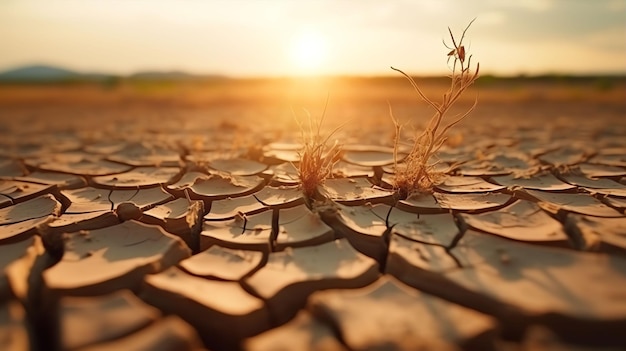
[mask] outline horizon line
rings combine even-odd
[[[137,75],[148,74],[161,75],[174,74],[187,75],[191,78],[208,78],[240,80],[251,79],[320,79],[343,78],[403,78],[392,73],[330,73],[308,74],[269,74],[265,75],[261,74],[237,75],[214,72],[209,73],[177,68],[165,68],[161,69],[149,68],[136,70],[126,73],[102,70],[96,70],[92,71],[76,69],[63,65],[58,65],[51,63],[32,63],[30,64],[16,65],[0,68],[0,76],[16,71],[32,68],[48,68],[66,71],[70,74],[75,74],[81,76],[103,76],[117,78],[132,78]],[[552,71],[536,72],[519,72],[503,73],[484,71],[479,75],[483,77],[504,78],[562,77],[626,77],[626,71],[618,72],[601,71],[579,72]],[[435,73],[415,72],[406,72],[411,76],[425,78],[443,78],[448,76],[448,73],[439,72]]]

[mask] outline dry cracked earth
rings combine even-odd
[[[299,146],[287,137],[284,142],[260,138],[254,147],[219,149],[216,141],[230,140],[238,130],[226,124],[221,128],[192,133],[59,131],[20,132],[4,125],[0,146],[0,349],[5,350],[384,350],[614,350],[626,345],[626,129],[619,126],[527,128],[500,137],[466,127],[464,141],[440,151],[438,168],[444,175],[432,193],[398,200],[391,189],[393,155],[388,144],[347,139],[333,177],[318,188],[318,201],[304,201],[294,166]]]

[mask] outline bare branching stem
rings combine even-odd
[[[459,123],[475,109],[478,99],[474,103],[466,112],[456,115],[449,124],[444,123],[451,108],[471,85],[475,82],[479,75],[480,67],[478,63],[472,72],[471,63],[472,55],[467,55],[463,42],[467,31],[475,20],[474,18],[463,31],[458,42],[449,27],[448,30],[452,44],[452,47],[448,46],[444,40],[444,45],[449,49],[448,60],[453,59],[451,67],[450,86],[443,95],[441,103],[437,103],[427,96],[412,77],[401,70],[393,67],[391,69],[400,73],[408,80],[420,98],[435,110],[433,115],[424,130],[414,138],[411,150],[403,160],[404,166],[399,168],[398,151],[402,127],[393,113],[390,104],[390,116],[395,127],[394,150],[395,188],[403,196],[407,196],[412,193],[428,191],[432,188],[434,176],[433,171],[434,163],[430,163],[430,159],[444,144],[448,131]]]

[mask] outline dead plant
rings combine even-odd
[[[319,119],[312,117],[310,113],[305,110],[307,117],[307,122],[303,123],[296,118],[300,130],[302,147],[299,153],[299,163],[296,168],[297,168],[301,186],[303,193],[309,200],[315,196],[317,187],[323,183],[332,173],[333,167],[338,160],[341,152],[341,147],[337,140],[331,145],[329,145],[330,138],[342,127],[340,126],[335,129],[325,137],[321,135],[321,128],[325,117],[328,104],[328,98],[322,114]]]
[[[448,27],[452,47],[444,41],[444,45],[450,50],[447,55],[451,73],[448,77],[451,79],[450,86],[444,94],[441,102],[436,102],[426,96],[414,79],[403,71],[394,67],[390,68],[400,73],[409,81],[419,97],[431,106],[435,111],[424,130],[413,139],[411,148],[407,156],[402,160],[403,165],[399,165],[398,158],[398,151],[401,136],[402,126],[393,114],[390,104],[389,109],[390,115],[395,127],[394,150],[394,187],[402,199],[414,193],[431,191],[436,175],[434,168],[437,162],[430,162],[432,157],[446,141],[446,133],[471,113],[477,105],[478,99],[476,98],[473,105],[464,112],[452,117],[450,122],[446,123],[450,109],[464,92],[475,82],[479,74],[479,64],[472,70],[471,63],[472,55],[467,55],[463,42],[467,31],[474,21],[474,18],[463,31],[459,41]],[[450,64],[451,58],[454,61]]]

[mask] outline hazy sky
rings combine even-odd
[[[472,18],[478,17],[468,33],[467,48],[481,64],[483,72],[499,74],[578,73],[626,73],[626,0],[321,0],[317,1],[289,0],[155,0],[143,1],[121,0],[0,0],[0,70],[33,63],[46,63],[84,71],[102,71],[125,74],[139,70],[181,70],[237,76],[278,76],[295,74],[360,74],[371,75],[392,74],[390,64],[417,74],[439,74],[447,72],[443,39],[447,34],[447,26],[459,33]]]

